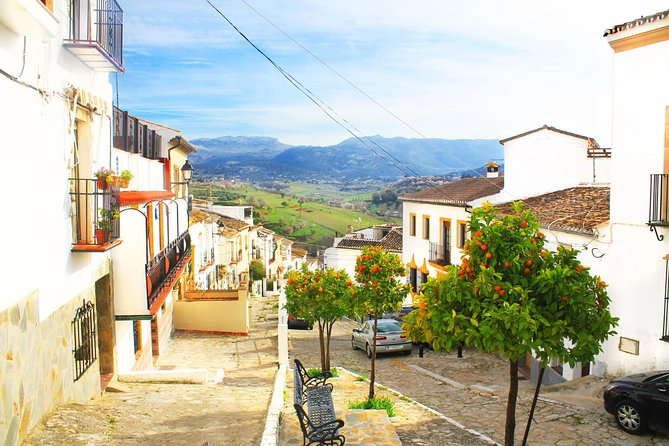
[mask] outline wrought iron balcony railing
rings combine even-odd
[[[69,31],[69,38],[64,41],[64,46],[84,63],[91,68],[98,71],[108,71],[123,72],[123,11],[115,0],[70,0],[69,5],[70,16]]]
[[[451,252],[447,246],[432,242],[430,242],[429,247],[429,261],[441,265],[451,265]]]
[[[189,232],[185,231],[177,239],[172,242],[146,265],[147,287],[147,307],[149,310],[157,300],[160,295],[174,280],[177,272],[184,264],[188,258],[191,251],[191,241]]]
[[[132,116],[118,108],[114,106],[113,113],[113,144],[114,148],[131,153],[139,154],[145,158],[150,159],[158,159],[160,156],[160,148],[162,144],[162,137],[155,130],[140,122],[137,118]]]
[[[70,178],[70,197],[74,212],[72,216],[73,228],[73,251],[103,251],[115,246],[120,234],[119,211],[119,186],[108,185],[95,179]]]
[[[651,174],[650,179],[650,192],[649,213],[648,224],[659,240],[663,240],[663,236],[657,233],[656,226],[669,226],[669,174]]]

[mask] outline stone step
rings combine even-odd
[[[385,410],[375,410],[347,409],[344,413],[345,426],[340,431],[346,438],[346,445],[355,446],[401,446],[402,444],[390,419]]]

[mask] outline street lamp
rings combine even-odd
[[[182,174],[184,179],[187,184],[191,181],[193,168],[187,159],[181,169]]]

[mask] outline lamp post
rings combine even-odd
[[[189,216],[192,211],[192,201],[190,196],[188,187],[192,177],[193,168],[190,163],[188,159],[187,159],[181,169],[182,174],[186,185],[186,191],[188,199],[188,203],[187,210]]]

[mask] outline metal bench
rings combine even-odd
[[[332,396],[332,385],[320,378],[309,380],[309,375],[296,358],[294,372],[294,405],[303,435],[303,445],[336,445],[341,446],[345,444],[345,437],[337,432],[344,426],[344,422],[336,418]],[[305,403],[308,409],[308,415],[303,409]],[[307,387],[306,382],[312,382],[311,386]],[[305,382],[302,373],[308,378]],[[326,372],[329,378],[330,374]]]
[[[310,388],[325,386],[329,387],[332,391],[333,387],[332,384],[325,382],[329,379],[333,377],[330,371],[322,371],[316,374],[310,375],[308,374],[306,369],[298,359],[294,359],[294,369],[301,375],[305,397],[306,395],[306,390]]]

